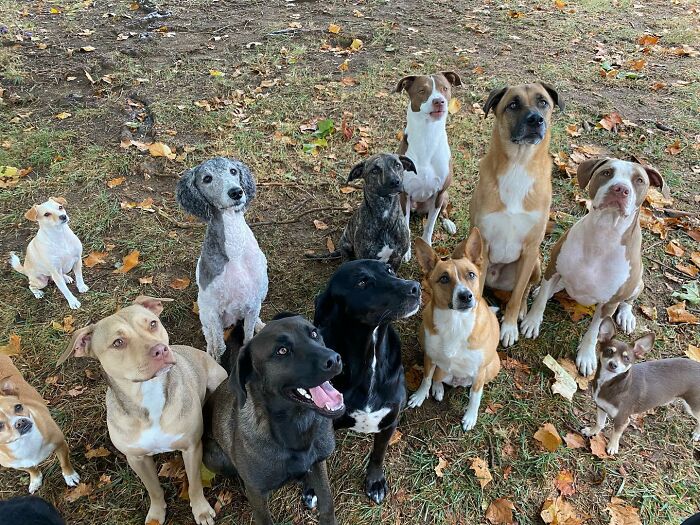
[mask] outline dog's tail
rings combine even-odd
[[[13,269],[22,274],[26,275],[26,273],[22,264],[19,258],[15,252],[10,252],[10,254],[9,261]]]
[[[325,254],[304,253],[304,257],[308,259],[315,260],[323,261],[339,259],[341,258],[341,251],[336,249],[332,252]]]

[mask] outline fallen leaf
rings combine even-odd
[[[690,258],[693,264],[700,268],[700,252],[696,251],[695,251],[691,253]]]
[[[81,51],[87,53],[95,51],[96,48],[92,46],[84,46],[80,48]]]
[[[229,491],[223,490],[217,495],[217,499],[214,506],[214,511],[218,514],[222,508],[231,503],[233,497],[233,493]]]
[[[461,108],[461,104],[460,100],[454,97],[452,98],[451,98],[448,104],[448,110],[449,114],[455,114],[459,112]]]
[[[93,487],[91,483],[79,483],[74,489],[68,490],[66,495],[65,500],[71,503],[77,500],[82,497],[89,496],[94,491]]]
[[[686,303],[687,302],[683,301],[666,308],[670,323],[680,323],[697,324],[700,322],[700,318],[691,313],[686,310]]]
[[[363,41],[359,39],[355,38],[352,42],[350,46],[351,49],[355,51],[359,51],[363,46]]]
[[[550,355],[548,353],[543,360],[543,364],[555,373],[555,381],[551,387],[552,393],[559,394],[567,400],[572,401],[574,393],[578,390],[578,385],[574,378]]]
[[[402,437],[402,433],[397,429],[395,429],[394,432],[391,437],[388,444],[390,446],[394,445],[400,441]]]
[[[567,448],[572,449],[576,449],[585,447],[586,443],[585,438],[579,434],[575,433],[567,433],[564,438]]]
[[[674,265],[676,269],[685,274],[691,277],[696,277],[700,273],[700,269],[695,266],[678,263]]]
[[[562,444],[562,440],[555,427],[550,423],[546,423],[538,429],[534,436],[534,437],[544,448],[550,452],[554,452]]]
[[[574,362],[570,359],[566,358],[560,358],[557,362],[572,376],[578,385],[581,390],[587,390],[593,375],[587,377],[583,376],[579,373],[578,368]]]
[[[6,345],[0,346],[0,354],[3,355],[10,356],[19,355],[21,348],[21,337],[13,332],[9,337],[8,343]]]
[[[225,76],[225,73],[219,70],[214,69],[210,69],[212,70],[209,70],[209,75],[213,77],[220,77]]]
[[[470,469],[474,471],[475,475],[478,480],[480,484],[482,489],[486,487],[493,479],[493,478],[489,470],[488,465],[485,460],[477,457],[473,457],[471,462]]]
[[[614,496],[610,501],[610,504],[606,507],[606,511],[610,514],[610,520],[609,525],[642,525],[642,521],[640,519],[638,509],[628,504],[623,500]]]
[[[665,249],[665,253],[677,257],[683,256],[685,252],[683,248],[675,241],[671,241],[666,245]]]
[[[356,188],[352,186],[345,186],[340,188],[340,192],[344,194],[348,194],[357,191],[357,188]]]
[[[569,136],[573,137],[577,137],[581,136],[581,133],[579,128],[577,124],[573,123],[566,126],[566,132]]]
[[[335,246],[331,237],[329,235],[326,239],[326,246],[329,253],[333,253],[335,250]]]
[[[88,449],[84,456],[88,459],[92,459],[95,458],[111,456],[111,452],[107,449],[105,447],[93,448],[88,447]]]
[[[693,281],[693,282],[682,285],[682,291],[676,291],[672,293],[672,296],[689,302],[694,305],[700,304],[700,289],[698,285],[698,281]]]
[[[619,113],[615,112],[611,112],[609,115],[605,115],[599,122],[597,127],[600,127],[609,131],[610,131],[623,124],[623,118]]]
[[[215,473],[211,471],[202,463],[200,466],[200,475],[203,487],[211,488],[212,484],[212,481],[215,477]]]
[[[438,464],[434,467],[434,471],[437,477],[442,478],[444,477],[444,470],[447,466],[448,465],[447,461],[443,458],[442,457],[438,457]]]
[[[652,320],[656,320],[658,317],[657,310],[655,306],[640,305],[640,309],[641,311],[648,319]]]
[[[64,317],[62,324],[56,321],[52,321],[52,328],[58,331],[70,334],[75,330],[74,325],[75,320],[72,315]]]
[[[172,152],[171,148],[168,145],[161,142],[156,142],[148,145],[148,150],[151,156],[156,157],[164,157],[168,158],[172,160],[176,157],[176,154]]]
[[[654,188],[649,188],[646,195],[645,200],[652,208],[659,209],[672,205],[674,201],[671,197],[664,196],[661,192]]]
[[[424,374],[423,369],[415,365],[405,372],[405,379],[407,388],[411,391],[414,391],[418,389],[423,379]]]
[[[107,252],[92,252],[84,259],[83,263],[86,267],[91,268],[99,264],[104,264],[106,258],[108,254]]]
[[[147,276],[139,278],[139,283],[142,284],[152,284],[153,282],[153,276]]]
[[[572,299],[564,292],[559,292],[553,297],[558,301],[565,311],[569,313],[573,321],[577,322],[587,316],[592,316],[595,310],[595,306],[584,306]]]
[[[676,140],[676,141],[671,144],[670,144],[665,148],[665,152],[670,154],[671,155],[677,155],[682,151],[682,147],[681,143],[679,139]]]
[[[559,472],[555,478],[554,483],[555,488],[558,490],[561,496],[569,497],[575,494],[574,481],[574,475],[571,470],[566,469]]]
[[[345,59],[338,67],[339,70],[343,72],[348,71],[349,67],[349,63],[348,59]]]
[[[118,186],[124,183],[126,179],[126,177],[120,177],[112,179],[111,179],[106,182],[106,183],[109,188],[113,188]]]
[[[488,522],[494,525],[510,525],[514,522],[513,517],[514,504],[509,500],[505,498],[498,498],[490,503],[485,513],[485,517]]]
[[[100,488],[108,485],[111,484],[111,475],[101,474],[99,480],[97,487]]]
[[[561,496],[553,500],[548,498],[544,503],[540,515],[544,523],[555,525],[580,525],[583,521],[578,516],[578,514],[572,505]]]
[[[339,25],[331,23],[328,27],[328,32],[334,34],[338,34],[341,32],[341,28]]]
[[[320,220],[316,220],[316,219],[312,221],[314,225],[317,230],[324,230],[328,229],[328,225],[324,222]]]
[[[700,347],[695,346],[691,344],[689,344],[687,349],[685,353],[691,359],[700,362]]]
[[[633,60],[630,64],[630,69],[634,70],[635,71],[640,71],[646,67],[647,61],[644,59],[640,59],[636,60]]]
[[[664,88],[667,87],[667,84],[663,82],[657,82],[659,81],[652,83],[651,89],[654,91],[659,91]]]
[[[590,441],[589,441],[592,454],[599,458],[604,459],[609,457],[606,450],[607,444],[607,440],[602,432],[590,438]]]
[[[172,289],[177,290],[182,290],[188,287],[191,281],[189,277],[184,277],[180,278],[175,278],[170,281],[169,285]]]
[[[562,0],[556,0],[554,1],[554,5],[557,9],[561,9],[560,10],[567,6],[567,3]]]
[[[71,397],[77,397],[82,394],[87,390],[87,386],[79,385],[69,390],[68,393]]]
[[[642,46],[646,46],[655,45],[659,42],[659,37],[654,35],[645,34],[638,38],[637,43]]]
[[[137,250],[135,250],[123,257],[123,261],[122,266],[117,269],[113,271],[113,273],[124,274],[128,272],[139,264],[139,258],[140,252]]]

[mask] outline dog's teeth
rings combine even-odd
[[[297,388],[297,392],[301,395],[306,396],[307,394],[307,392],[302,388]]]

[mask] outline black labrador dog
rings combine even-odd
[[[318,329],[299,315],[283,314],[266,325],[246,346],[242,347],[242,329],[233,331],[232,356],[235,360],[229,380],[222,383],[206,402],[204,409],[203,462],[211,471],[225,476],[238,477],[242,480],[257,525],[272,525],[268,504],[269,493],[291,481],[302,481],[306,490],[312,497],[304,500],[308,507],[319,503],[319,524],[336,525],[336,520],[325,460],[335,448],[332,419],[341,415],[345,409],[342,395],[329,382],[343,369],[340,355],[325,346]]]
[[[4,501],[0,501],[0,524],[31,525],[65,525],[65,522],[60,515],[57,509],[50,503],[37,496],[25,496],[12,498]]]
[[[332,276],[325,290],[316,299],[314,324],[319,327],[327,346],[339,353],[343,362],[343,371],[334,381],[334,386],[343,393],[346,413],[334,422],[335,428],[349,428],[358,432],[374,434],[374,446],[369,461],[365,482],[365,493],[378,504],[387,496],[388,488],[383,468],[384,458],[389,441],[397,426],[399,415],[406,403],[406,394],[399,336],[391,325],[392,321],[408,317],[416,313],[420,305],[420,286],[418,282],[398,278],[390,265],[376,260],[365,259],[346,262]]]

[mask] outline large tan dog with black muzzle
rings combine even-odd
[[[227,376],[225,370],[207,353],[188,346],[169,345],[169,337],[158,317],[163,309],[163,302],[172,300],[138,296],[133,304],[98,322],[76,331],[68,347],[59,360],[60,365],[70,356],[97,358],[102,367],[108,384],[106,396],[107,422],[110,437],[115,447],[125,455],[129,464],[145,485],[150,499],[150,508],[144,522],[164,524],[166,515],[166,504],[152,455],[178,450],[182,452],[189,485],[188,495],[195,520],[198,525],[213,525],[215,512],[204,497],[201,479],[203,419],[202,410],[206,394],[214,391]]]
[[[556,90],[543,82],[493,90],[483,108],[487,116],[492,109],[496,119],[490,146],[486,155],[480,161],[479,180],[470,205],[470,224],[480,229],[484,242],[484,261],[482,269],[481,282],[489,288],[511,292],[501,324],[500,339],[503,346],[508,347],[518,340],[518,318],[522,319],[526,313],[529,290],[540,278],[540,246],[545,234],[552,194],[551,177],[552,161],[549,151],[551,118],[554,104],[563,109],[564,105]]]

